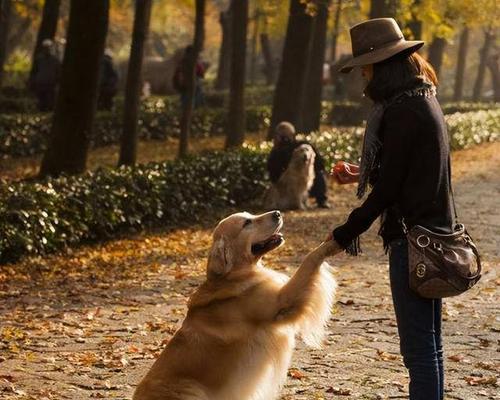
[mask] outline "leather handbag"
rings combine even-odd
[[[456,223],[453,233],[447,234],[437,233],[419,225],[415,225],[409,230],[405,229],[408,242],[409,282],[410,288],[419,295],[426,298],[441,298],[459,295],[473,287],[479,280],[481,276],[481,266],[480,255],[474,242],[463,225]],[[450,190],[454,208],[455,220],[458,220],[451,182],[450,162],[448,167]]]

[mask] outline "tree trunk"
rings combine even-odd
[[[261,46],[264,59],[264,71],[266,79],[266,84],[271,85],[275,83],[276,75],[276,67],[275,62],[273,58],[271,46],[268,34],[266,33],[261,33],[260,38]]]
[[[231,57],[231,6],[227,11],[221,12],[219,20],[222,33],[222,39],[219,54],[219,58],[217,74],[215,85],[215,88],[221,90],[229,88],[230,65]]]
[[[464,27],[459,40],[459,46],[457,63],[455,79],[454,92],[454,101],[458,101],[462,100],[463,96],[464,77],[465,75],[467,56],[469,36],[469,27]]]
[[[446,39],[438,37],[435,37],[432,41],[429,47],[428,54],[428,60],[435,70],[437,76],[439,79],[444,53],[447,43]]]
[[[45,0],[43,10],[41,23],[39,28],[35,46],[33,53],[32,60],[32,66],[30,72],[30,79],[33,75],[34,71],[34,62],[40,50],[43,41],[47,39],[54,40],[57,30],[58,19],[61,0]]]
[[[300,131],[301,123],[301,108],[303,103],[305,88],[305,79],[310,51],[311,40],[313,27],[313,18],[307,14],[305,5],[299,0],[291,0],[288,22],[279,76],[274,95],[272,116],[271,123],[268,133],[268,139],[272,139],[276,125],[282,121],[288,121],[295,125]]]
[[[421,40],[422,36],[422,22],[419,18],[419,8],[422,0],[414,0],[413,3],[411,12],[412,16],[411,20],[409,21],[407,25],[411,32],[411,37],[407,38],[413,40]]]
[[[370,13],[369,15],[370,19],[375,18],[387,17],[386,16],[386,0],[371,0],[370,5]]]
[[[323,2],[318,4],[317,14],[315,18],[311,48],[311,52],[309,59],[308,73],[306,78],[305,99],[308,99],[303,104],[302,127],[301,131],[307,133],[319,130],[321,117],[321,107],[323,83],[323,67],[325,62],[326,40],[328,25],[328,3]]]
[[[7,45],[9,30],[11,15],[11,0],[0,0],[0,89],[2,86],[4,74],[4,66],[7,56]]]
[[[257,48],[259,37],[260,10],[256,9],[253,21],[253,29],[251,47],[250,65],[250,69],[249,74],[250,82],[252,85],[255,83],[256,77],[257,53]]]
[[[488,67],[490,70],[492,77],[492,81],[494,94],[494,98],[493,98],[495,102],[500,102],[500,72],[499,65],[500,57],[500,53],[497,53],[489,58],[488,63]]]
[[[245,132],[245,112],[244,91],[245,81],[246,51],[248,16],[248,0],[236,0],[233,5],[232,42],[232,54],[230,84],[230,94],[228,122],[226,136],[226,148],[237,147],[243,144]]]
[[[337,0],[337,3],[335,9],[335,14],[333,28],[331,41],[330,64],[334,63],[336,59],[337,47],[338,38],[340,25],[340,20],[342,5],[342,0]]]
[[[489,53],[495,38],[494,31],[492,30],[485,30],[485,38],[483,46],[480,51],[480,54],[478,71],[473,91],[473,101],[479,101],[481,97],[484,80]]]
[[[186,104],[183,108],[180,124],[179,158],[187,155],[189,150],[189,140],[194,99],[196,87],[196,68],[199,55],[203,47],[204,37],[205,11],[205,0],[196,0],[195,5],[196,12],[195,23],[195,27],[193,47],[193,53],[189,63],[188,75],[189,77]]]
[[[120,150],[119,165],[135,165],[137,153],[139,103],[141,94],[142,82],[141,76],[145,45],[147,40],[151,12],[152,0],[136,0],[132,41],[126,80],[123,122],[123,130]]]
[[[62,173],[75,174],[81,173],[85,170],[88,150],[96,107],[100,66],[103,54],[108,25],[109,7],[109,0],[71,0],[67,42],[62,68],[60,89],[57,98],[48,148],[43,158],[40,172],[40,176],[53,175],[58,175]]]

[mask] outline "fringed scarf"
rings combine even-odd
[[[357,191],[357,198],[362,199],[366,193],[369,184],[372,177],[376,175],[380,166],[380,152],[382,148],[382,142],[380,138],[379,131],[383,116],[386,109],[400,99],[405,96],[411,97],[420,96],[430,97],[436,95],[436,89],[434,85],[426,80],[422,80],[417,86],[399,93],[384,101],[375,103],[368,117],[363,142],[361,159],[360,164],[359,179]],[[361,251],[359,241],[359,237],[357,237],[346,250],[352,255],[356,255]],[[383,227],[386,213],[385,210],[381,217],[381,227],[379,234],[383,231]]]

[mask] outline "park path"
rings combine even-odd
[[[63,255],[29,259],[17,264],[0,267],[0,399],[128,399],[137,383],[183,319],[187,297],[203,279],[205,259],[210,242],[210,228],[215,223],[214,218],[203,225],[171,231],[160,231],[117,240],[98,246],[83,247]],[[281,400],[330,399],[405,399],[407,378],[398,353],[398,344],[388,283],[387,259],[375,234],[376,226],[362,238],[364,253],[358,258],[341,255],[331,260],[339,284],[338,297],[325,346],[320,350],[304,349],[301,345],[295,355]],[[500,215],[498,211],[500,194],[500,143],[493,143],[454,153],[454,183],[461,218],[470,228],[483,253],[485,272],[481,283],[468,294],[445,301],[444,320],[447,382],[445,398],[465,400],[500,399],[497,380],[500,374],[499,339],[499,307]],[[321,241],[329,229],[341,222],[355,202],[353,187],[331,187],[333,209],[286,213],[284,232],[288,242],[264,260],[268,265],[291,274],[307,252]]]

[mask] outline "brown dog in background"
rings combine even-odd
[[[296,209],[305,209],[310,190],[313,184],[315,176],[314,165],[316,155],[312,147],[307,144],[303,144],[294,149],[291,159],[287,168],[280,177],[278,181],[269,188],[264,197],[264,207],[267,209],[281,209],[285,210]]]
[[[264,267],[261,262],[262,256],[280,246],[285,241],[279,232],[284,222],[278,210],[256,216],[246,213],[233,214],[220,222],[213,233],[213,244],[209,255],[207,267],[207,279],[189,299],[187,315],[182,325],[139,385],[134,395],[134,400],[269,400],[276,399],[285,380],[295,344],[295,338],[299,334],[307,345],[319,347],[323,339],[326,324],[330,317],[336,287],[336,283],[324,259],[335,252],[333,241],[325,242],[308,254],[292,278]]]

